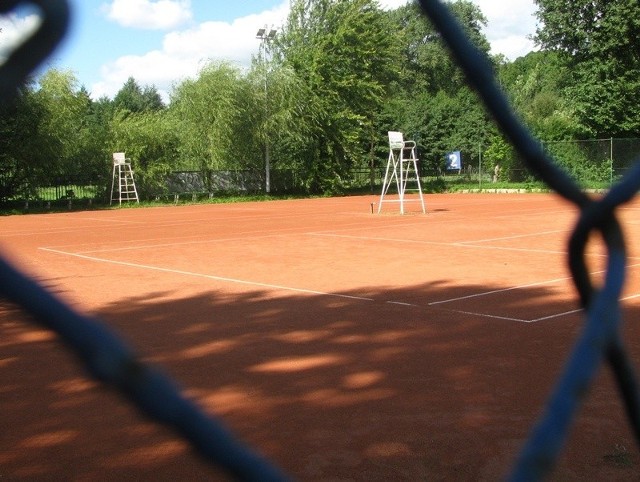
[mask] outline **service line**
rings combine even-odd
[[[264,288],[325,296],[364,301],[376,301],[371,298],[335,293],[318,291],[259,282],[219,276],[187,271],[142,264],[122,261],[111,260],[83,254],[68,252],[51,248],[38,248],[44,251],[62,255],[74,257],[91,261],[154,271],[207,279],[238,284],[254,286]]]

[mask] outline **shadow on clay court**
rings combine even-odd
[[[507,474],[533,423],[538,416],[582,324],[580,313],[537,323],[523,323],[462,314],[434,307],[416,307],[325,296],[293,295],[259,291],[232,294],[213,292],[177,300],[176,293],[156,292],[103,307],[98,314],[136,349],[142,359],[166,371],[208,412],[216,414],[244,440],[297,480],[495,480]],[[26,323],[18,311],[5,305],[0,312],[0,355],[2,431],[0,450],[0,480],[225,480],[224,476],[192,454],[184,442],[140,415],[111,390],[89,380],[51,333]],[[639,462],[609,373],[603,370],[578,417],[572,437],[555,473],[563,481],[634,476]],[[433,297],[452,299],[477,287],[448,287],[443,282],[395,290],[369,287],[373,299]],[[518,294],[529,310],[548,295],[547,286],[523,289]],[[546,303],[545,309],[561,313],[574,306]],[[637,327],[631,326],[625,340],[638,340]],[[640,350],[637,343],[629,348],[636,356]],[[629,320],[640,314],[636,311],[625,314]],[[485,291],[502,287],[484,285]]]

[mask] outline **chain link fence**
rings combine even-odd
[[[636,140],[609,141],[609,156],[606,156],[606,141],[540,144],[515,117],[495,79],[491,68],[464,33],[449,10],[439,1],[419,0],[420,5],[449,46],[456,60],[494,118],[529,170],[575,206],[579,219],[569,241],[568,262],[585,319],[575,345],[538,421],[532,428],[510,477],[514,481],[540,480],[548,478],[562,451],[575,415],[602,364],[610,366],[627,415],[629,429],[640,444],[640,393],[636,376],[621,331],[622,314],[619,300],[624,287],[627,259],[625,239],[616,212],[619,207],[633,198],[640,188],[640,163],[632,164],[633,152],[638,152]],[[0,296],[22,308],[43,326],[57,332],[61,341],[81,359],[94,377],[115,387],[151,418],[174,429],[213,465],[223,469],[237,480],[279,481],[288,479],[279,469],[246,446],[224,427],[216,417],[210,417],[182,395],[171,379],[142,362],[128,346],[97,320],[79,313],[0,257]],[[0,101],[9,101],[17,88],[48,55],[67,30],[70,14],[66,0],[30,0],[40,9],[43,19],[36,32],[0,65]],[[599,286],[595,285],[585,261],[585,251],[590,234],[595,231],[601,235],[607,254],[604,282]],[[607,195],[598,200],[588,197],[579,186],[580,173],[594,175],[597,180],[608,171],[610,184],[615,181]],[[19,1],[0,2],[0,13],[11,10]],[[483,179],[485,171],[479,158],[477,171],[479,180]]]
[[[606,189],[627,173],[632,167],[635,153],[640,152],[640,138],[598,139],[542,142],[543,149],[556,159],[559,166],[585,187]],[[59,176],[46,181],[24,180],[22,190],[12,186],[16,179],[0,174],[0,207],[47,206],[66,205],[71,201],[79,205],[108,204],[110,177],[93,180],[72,176]],[[163,185],[146,186],[144,176],[136,179],[143,198],[149,200],[187,196],[201,197],[222,194],[257,194],[265,191],[265,173],[261,170],[225,170],[204,172],[198,171],[176,171],[168,174]],[[423,161],[420,171],[421,180],[427,192],[442,192],[456,189],[456,185],[474,185],[479,189],[491,189],[506,183],[514,185],[520,184],[523,189],[530,187],[534,179],[517,155],[506,167],[486,162],[482,150],[466,156],[464,152],[462,169],[453,171],[443,168],[428,168]],[[375,168],[353,169],[345,183],[347,189],[374,193],[379,191],[384,175],[384,159]],[[302,176],[293,169],[272,169],[270,182],[271,192],[275,194],[288,194],[304,191]]]

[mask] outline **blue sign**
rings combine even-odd
[[[447,154],[446,157],[446,169],[451,170],[459,170],[462,168],[462,164],[461,155],[460,151],[455,151]]]

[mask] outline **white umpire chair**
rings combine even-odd
[[[401,215],[405,213],[405,203],[412,202],[419,202],[421,205],[422,213],[426,213],[425,206],[418,170],[416,152],[416,142],[403,139],[403,132],[389,131],[389,156],[378,209],[378,214],[381,212],[383,203],[399,203]],[[397,198],[388,199],[388,190],[393,183],[396,187],[397,191]],[[417,197],[414,196],[407,198],[407,193],[417,193]]]
[[[111,199],[110,204],[117,200],[120,205],[124,201],[132,201],[139,202],[138,194],[136,188],[133,173],[131,166],[130,160],[126,158],[124,152],[113,153],[113,169],[111,195]]]

